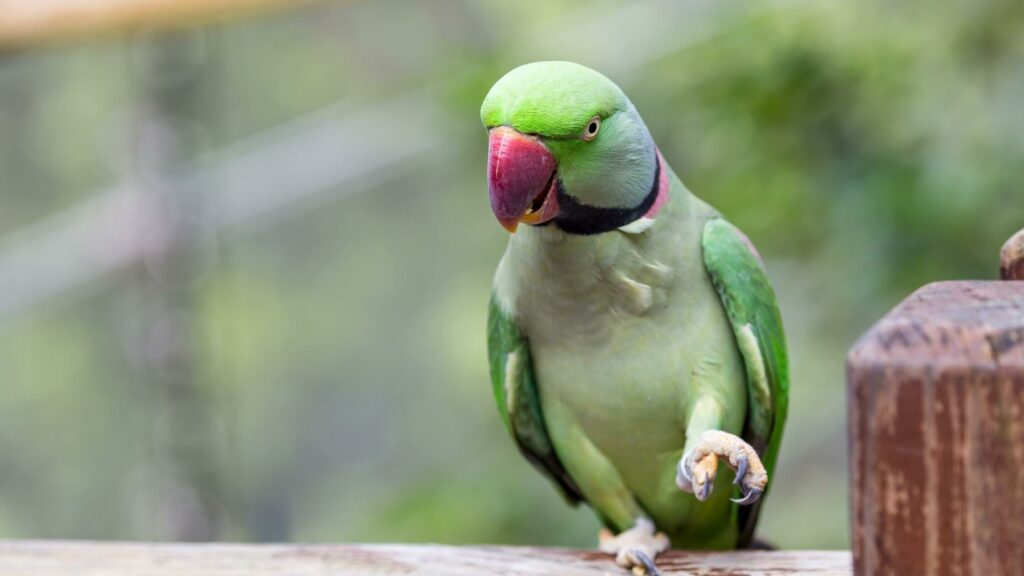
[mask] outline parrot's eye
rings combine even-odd
[[[583,132],[582,137],[583,140],[588,141],[593,140],[597,135],[601,124],[601,120],[599,116],[594,116],[588,123]]]

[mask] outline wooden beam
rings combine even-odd
[[[231,16],[243,15],[270,9],[281,8],[308,3],[313,0],[0,0],[0,49],[104,33],[146,30],[161,30],[216,21]]]
[[[852,486],[853,546],[855,573],[861,576],[912,574],[921,576],[1015,574],[1024,566],[1024,413],[1024,286],[1020,282],[936,282],[917,291],[880,321],[855,345],[848,358]]]
[[[315,576],[320,575],[371,576],[387,574],[465,576],[522,576],[629,575],[606,555],[590,550],[490,546],[466,547],[431,545],[283,545],[180,544],[0,541],[0,576],[54,576],[64,574],[87,576],[285,576]],[[718,576],[757,574],[763,576],[849,576],[851,572],[850,553],[843,551],[790,551],[688,552],[672,551],[658,559],[658,564],[664,575],[680,574],[714,574]]]
[[[1000,272],[1002,280],[1024,280],[1024,228],[1009,239],[1002,248],[1000,258]]]

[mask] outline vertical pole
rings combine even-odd
[[[146,411],[152,414],[149,443],[154,463],[142,482],[137,522],[140,534],[150,538],[188,541],[217,539],[223,523],[221,490],[217,470],[217,439],[211,390],[203,375],[202,344],[197,323],[198,292],[207,263],[209,235],[206,229],[202,190],[184,189],[176,171],[204,148],[206,137],[201,120],[208,104],[204,87],[210,82],[210,46],[205,31],[190,31],[156,37],[135,39],[131,57],[144,94],[135,122],[135,175],[151,220],[147,232],[157,238],[146,257],[133,314],[140,316],[133,345],[148,393]]]

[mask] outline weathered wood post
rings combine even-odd
[[[854,573],[859,576],[890,575],[969,575],[1024,574],[1024,281],[957,281],[930,284],[915,292],[872,328],[855,344],[848,357],[849,430],[850,434]],[[1024,280],[1024,230],[1004,245],[1000,259],[1003,279]]]
[[[1024,228],[1009,239],[1002,248],[1000,258],[1000,272],[1002,280],[1024,280]]]

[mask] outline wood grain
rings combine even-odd
[[[82,576],[338,576],[373,576],[387,574],[454,576],[516,575],[555,576],[629,574],[615,565],[607,556],[594,551],[550,548],[500,547],[463,547],[431,545],[266,545],[58,542],[0,541],[0,576],[53,576],[71,574]],[[850,552],[802,551],[798,552],[760,551],[701,553],[672,551],[657,561],[664,574],[694,574],[724,576],[848,576],[851,572]]]
[[[848,382],[852,485],[853,549],[856,575],[964,575],[1017,574],[1024,570],[1024,430],[1024,284],[1016,282],[947,282],[928,285],[913,294],[871,329],[855,346],[848,357]]]
[[[1000,255],[1000,275],[1003,280],[1013,280],[1024,281],[1024,228],[1009,239],[1003,246]]]

